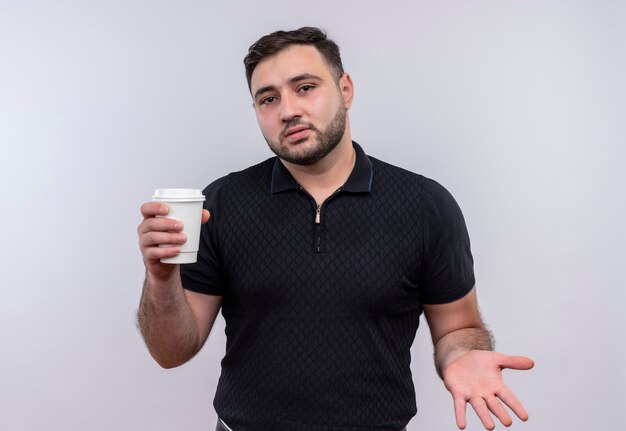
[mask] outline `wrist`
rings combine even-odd
[[[455,348],[451,348],[446,352],[436,356],[436,366],[439,376],[443,379],[444,374],[447,368],[453,363],[459,359],[472,351],[472,350],[466,348],[459,347]]]
[[[176,264],[159,264],[155,266],[150,266],[146,265],[146,283],[147,287],[157,289],[175,284],[180,280],[180,265]]]
[[[473,351],[480,350],[493,350],[493,340],[489,331],[485,328],[464,328],[450,333],[441,338],[435,345],[435,362],[438,375],[443,378],[443,373],[450,365],[463,356]]]
[[[146,273],[144,285],[144,294],[154,303],[163,305],[168,304],[175,300],[179,290],[182,290],[182,285],[180,275],[179,265],[167,265],[173,267],[168,272],[154,272],[147,270]]]

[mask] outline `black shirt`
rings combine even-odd
[[[410,348],[419,324],[422,304],[448,303],[465,296],[474,286],[473,264],[467,232],[461,211],[451,195],[439,183],[367,156],[355,142],[356,164],[347,182],[318,208],[313,198],[300,187],[277,157],[219,179],[204,190],[211,219],[202,229],[198,262],[180,267],[184,288],[206,294],[223,295],[222,312],[226,322],[227,346],[214,404],[218,414],[234,431],[263,429],[348,430],[401,429],[416,412],[415,394],[410,369]]]

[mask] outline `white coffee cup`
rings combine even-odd
[[[187,235],[187,240],[181,247],[181,252],[177,256],[161,259],[161,263],[176,264],[196,263],[197,259],[197,255],[199,244],[203,204],[205,198],[201,191],[197,189],[169,188],[164,189],[156,189],[152,201],[165,203],[169,209],[168,215],[164,217],[180,220],[183,224],[183,233]],[[163,244],[159,247],[171,247],[172,245]]]

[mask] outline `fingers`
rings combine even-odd
[[[184,233],[152,232],[148,232],[139,236],[140,248],[145,259],[152,260],[158,260],[169,257],[173,257],[179,254],[181,250],[180,246],[186,242],[187,238]]]
[[[144,219],[138,228],[138,232],[140,235],[155,231],[158,232],[179,232],[183,230],[183,223],[179,220],[162,217],[158,218],[154,217]]]
[[[528,418],[528,414],[522,404],[517,398],[512,391],[505,386],[503,386],[495,395],[502,400],[521,420],[526,421]],[[512,356],[502,355],[499,362],[501,368],[506,368],[518,370],[528,370],[534,367],[534,361],[530,358],[522,356]]]
[[[158,216],[166,216],[170,210],[166,204],[155,202],[149,202],[142,205],[140,210],[144,219],[149,219],[154,218]],[[202,224],[207,223],[211,216],[209,211],[203,208],[202,213]]]
[[[509,427],[512,423],[512,419],[506,410],[498,400],[494,396],[485,399],[481,398],[474,398],[468,401],[472,407],[485,428],[488,430],[494,430],[496,425],[491,415],[492,414],[497,417],[504,426]],[[466,426],[465,415],[464,413],[462,422],[459,422],[459,418],[457,414],[457,424],[461,430]],[[465,401],[461,399],[459,403],[462,402],[465,406]]]
[[[207,223],[210,217],[210,214],[208,210],[204,209],[202,211],[202,224],[203,224]]]
[[[466,428],[466,400],[461,397],[455,397],[454,400],[454,406],[456,421],[458,428],[462,430]]]
[[[184,244],[187,239],[186,235],[183,233],[150,232],[149,232],[140,237],[140,247],[143,248],[158,246],[169,245],[175,246]]]
[[[530,369],[534,367],[534,361],[528,357],[520,356],[513,356],[501,355],[500,362],[499,360],[501,368],[507,368],[519,370],[526,370]]]
[[[184,227],[182,222],[179,220],[168,218],[169,209],[166,204],[158,202],[149,202],[143,204],[140,210],[144,219],[137,228],[140,248],[149,271],[160,259],[177,256],[181,250],[180,246],[186,242],[187,238],[182,231]],[[202,223],[207,223],[211,216],[208,210],[203,209],[202,214]]]
[[[467,426],[466,415],[466,403],[469,402],[483,425],[488,430],[493,430],[495,427],[495,423],[491,415],[493,414],[504,426],[508,427],[512,425],[513,420],[498,398],[503,401],[521,420],[526,421],[528,418],[528,414],[523,406],[516,397],[506,386],[501,392],[493,396],[483,398],[477,397],[467,400],[461,396],[454,399],[454,405],[456,421],[458,428],[462,430]]]
[[[501,369],[508,368],[526,371],[534,366],[532,359],[521,356],[509,356],[493,352],[472,355],[468,354],[455,361],[453,366],[448,367],[444,377],[444,383],[453,396],[455,408],[456,423],[461,430],[467,426],[466,417],[466,403],[469,402],[485,428],[491,430],[495,428],[495,419],[499,420],[503,425],[509,427],[512,423],[512,416],[506,407],[512,411],[523,421],[528,420],[528,414],[522,405],[510,389],[504,385],[501,376]]]
[[[523,421],[528,420],[528,414],[526,410],[522,404],[517,398],[512,391],[505,386],[496,394],[499,399],[503,402]]]
[[[167,215],[169,209],[167,205],[163,203],[155,202],[147,202],[141,206],[140,210],[144,218],[145,219],[157,216],[158,215],[162,216]]]
[[[498,399],[494,396],[485,399],[486,404],[488,408],[500,421],[503,425],[507,427],[512,424],[512,420],[510,416],[504,407]]]
[[[156,202],[150,202],[142,205],[141,210],[144,219],[138,227],[139,245],[143,256],[146,261],[157,261],[164,258],[173,257],[179,254],[181,250],[179,246],[185,243],[187,239],[185,234],[181,232],[183,229],[183,225],[181,221],[162,217],[168,214],[168,209],[167,205]]]
[[[166,246],[164,247],[152,247],[143,249],[143,254],[144,260],[147,264],[150,261],[158,261],[165,258],[174,257],[180,254],[182,248],[178,246]]]
[[[495,424],[492,418],[487,405],[486,401],[482,398],[474,398],[469,400],[469,402],[472,407],[481,421],[484,427],[488,430],[492,430],[495,428]]]

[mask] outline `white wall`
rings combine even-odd
[[[625,212],[626,74],[626,6],[621,1],[322,1],[302,3],[278,0],[260,2],[88,1],[0,1],[0,206],[2,281],[0,288],[0,429],[5,430],[201,430],[212,429],[215,418],[212,401],[225,343],[221,318],[203,351],[190,364],[165,372],[151,360],[133,323],[144,274],[135,231],[140,219],[138,207],[159,186],[205,187],[211,180],[270,156],[255,122],[241,64],[247,48],[260,34],[312,24],[325,28],[342,48],[345,65],[356,85],[356,99],[351,114],[354,137],[372,155],[439,180],[456,196],[464,211],[472,239],[482,311],[497,338],[500,352],[532,356],[538,365],[531,373],[507,372],[505,377],[532,414],[530,421],[510,428],[524,431],[618,429],[625,400],[624,305]],[[451,400],[433,371],[427,330],[420,330],[413,349],[413,368],[420,410],[408,430],[452,430],[455,426]],[[468,430],[481,429],[472,413]]]

